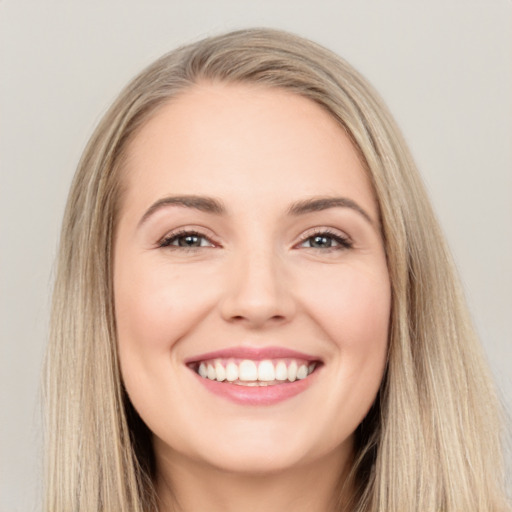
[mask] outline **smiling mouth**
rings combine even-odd
[[[261,360],[226,358],[217,358],[208,360],[197,361],[186,365],[204,379],[238,386],[259,387],[282,385],[305,379],[315,371],[321,363],[317,361],[308,361],[296,358],[265,359]]]

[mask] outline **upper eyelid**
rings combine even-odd
[[[332,236],[336,236],[344,239],[348,241],[352,241],[352,239],[346,232],[339,229],[325,226],[326,227],[311,228],[307,230],[300,235],[300,241],[304,241],[313,236],[320,234],[326,234]]]
[[[215,238],[216,236],[212,231],[212,230],[203,226],[197,225],[186,225],[171,229],[166,232],[164,236],[161,237],[162,239],[180,235],[183,234],[195,234],[209,238]]]

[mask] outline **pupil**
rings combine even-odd
[[[311,244],[315,247],[331,247],[331,241],[329,237],[323,236],[318,235],[313,238],[313,244]]]
[[[200,239],[198,236],[194,235],[186,235],[188,236],[181,237],[179,240],[179,244],[180,246],[191,247],[199,246],[200,244]]]

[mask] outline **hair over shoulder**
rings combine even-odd
[[[351,511],[362,512],[416,511],[421,512],[502,512],[510,509],[505,493],[502,445],[504,432],[500,408],[481,347],[474,331],[452,260],[413,161],[396,124],[375,91],[350,65],[323,47],[289,33],[267,29],[251,29],[208,38],[180,48],[160,58],[134,79],[123,91],[101,121],[84,152],[72,185],[63,221],[54,294],[50,337],[44,376],[46,423],[45,511],[52,512],[87,512],[96,511],[155,512],[158,508],[153,482],[154,464],[149,432],[133,409],[124,391],[118,363],[112,277],[112,249],[119,207],[123,199],[122,174],[127,145],[157,109],[191,87],[214,81],[280,88],[310,99],[325,109],[346,130],[359,154],[372,184],[378,207],[392,289],[392,308],[387,369],[374,406],[357,431],[355,460],[351,477],[358,488]]]

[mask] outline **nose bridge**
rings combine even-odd
[[[282,259],[271,247],[254,248],[254,246],[234,255],[226,286],[226,293],[222,306],[222,313],[226,320],[233,321],[243,321],[253,326],[259,326],[268,321],[284,321],[290,318],[294,311],[293,299],[288,288],[286,273]]]

